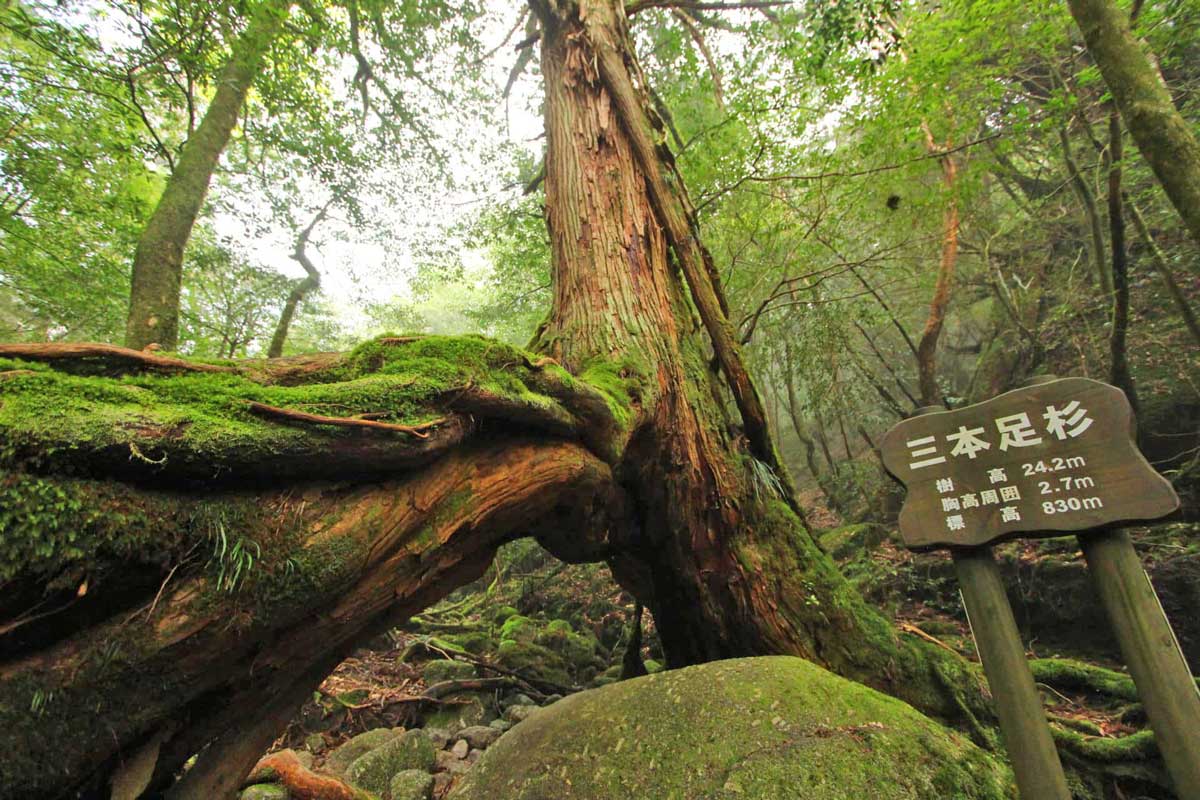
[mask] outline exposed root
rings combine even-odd
[[[31,344],[0,344],[0,356],[38,361],[75,360],[96,359],[126,363],[158,370],[221,373],[232,373],[236,371],[233,367],[198,363],[118,346],[99,343],[35,343]]]
[[[292,800],[371,800],[372,796],[345,783],[335,777],[314,772],[306,768],[302,765],[293,751],[285,750],[267,756],[260,760],[252,772],[250,778],[251,783],[273,780],[285,786]]]
[[[428,431],[445,424],[449,421],[445,416],[419,425],[405,425],[381,422],[376,420],[360,417],[330,417],[276,407],[257,402],[249,402],[249,410],[260,416],[283,419],[297,422],[344,427],[362,428],[402,433],[424,439],[429,437]]]
[[[958,652],[945,643],[914,625],[906,622],[900,622],[896,625],[900,631],[921,638],[958,656]]]
[[[1062,691],[1083,691],[1103,695],[1120,700],[1135,702],[1139,700],[1136,688],[1131,678],[1121,673],[1090,664],[1063,659],[1031,659],[1029,665],[1036,681]]]

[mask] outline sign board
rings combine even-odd
[[[899,517],[901,535],[908,547],[975,546],[1022,533],[1040,537],[1087,529],[1113,522],[1157,518],[1173,512],[1180,503],[1171,485],[1150,466],[1135,446],[1133,413],[1123,392],[1113,386],[1085,378],[1063,378],[1005,393],[985,402],[950,411],[925,414],[900,422],[885,435],[880,448],[885,467],[907,487],[907,497]]]

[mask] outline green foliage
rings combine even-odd
[[[89,574],[115,562],[154,563],[164,558],[178,543],[177,521],[168,504],[153,510],[131,503],[119,491],[103,483],[57,478],[46,478],[10,469],[0,470],[0,585],[20,578],[41,581],[48,589],[75,589]]]

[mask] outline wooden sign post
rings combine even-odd
[[[909,490],[900,515],[900,533],[910,549],[949,548],[953,556],[971,626],[997,706],[1001,727],[1023,798],[1069,798],[1061,768],[989,544],[1017,536],[1038,538],[1091,529],[1121,521],[1158,518],[1176,510],[1179,502],[1170,484],[1153,470],[1135,446],[1132,412],[1123,393],[1114,387],[1084,378],[1043,379],[988,401],[952,411],[929,407],[892,428],[881,443],[884,464]],[[1127,534],[1107,529],[1080,535],[1086,558],[1137,685],[1161,751],[1181,797],[1200,797],[1200,695]]]

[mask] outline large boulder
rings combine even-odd
[[[643,798],[662,800],[862,800],[1010,800],[1016,796],[1009,770],[960,735],[941,726],[900,701],[834,675],[804,660],[786,656],[724,661],[650,675],[570,696],[521,722],[491,747],[450,796],[455,800],[633,800]]]

